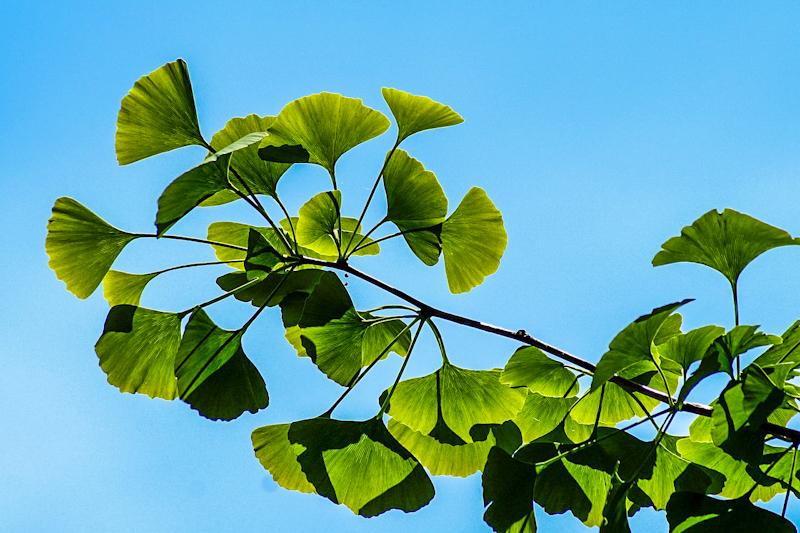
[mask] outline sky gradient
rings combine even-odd
[[[441,266],[426,268],[399,241],[386,245],[380,259],[357,259],[356,265],[445,309],[529,333],[596,362],[617,330],[651,308],[690,296],[697,299],[683,311],[686,327],[733,322],[727,285],[720,275],[692,264],[652,268],[649,263],[662,242],[711,208],[733,207],[799,235],[800,159],[800,4],[598,2],[552,3],[376,2],[142,2],[41,2],[7,8],[0,23],[0,120],[4,139],[0,161],[2,236],[3,350],[0,395],[4,423],[0,443],[0,530],[33,532],[376,531],[483,531],[480,478],[434,478],[437,497],[415,515],[394,511],[367,521],[317,496],[289,492],[276,486],[252,456],[249,433],[258,426],[319,415],[339,393],[339,387],[325,379],[308,360],[299,360],[283,339],[278,312],[265,313],[247,336],[244,346],[265,377],[272,401],[268,410],[227,423],[206,421],[183,404],[121,393],[107,384],[93,350],[108,308],[99,291],[85,302],[74,298],[48,268],[44,249],[45,225],[55,197],[72,196],[116,226],[133,231],[151,231],[157,197],[165,185],[204,156],[201,149],[189,148],[120,168],[114,157],[114,130],[119,101],[137,78],[180,56],[189,63],[202,130],[209,137],[234,115],[277,113],[289,100],[320,91],[341,92],[388,113],[379,88],[395,87],[446,102],[466,118],[464,125],[416,135],[405,148],[439,177],[453,207],[473,184],[483,187],[503,213],[510,242],[499,271],[470,293],[450,296]],[[779,334],[800,315],[800,250],[784,249],[764,255],[741,278],[742,320]],[[179,310],[216,295],[214,269],[165,275],[148,288],[142,304],[159,309]],[[513,343],[455,327],[443,328],[452,362],[470,368],[501,367],[516,347]],[[393,134],[359,147],[341,159],[337,172],[350,211],[358,211]],[[207,248],[190,244],[135,242],[114,267],[138,273],[211,256]],[[373,415],[378,394],[396,374],[399,357],[370,375],[337,414],[344,418]],[[292,210],[327,184],[320,168],[294,168],[279,185]],[[174,228],[176,233],[202,236],[211,220],[257,220],[239,205],[195,212]],[[432,339],[424,336],[406,377],[430,373],[438,359]],[[224,303],[211,309],[222,327],[235,327],[249,316],[247,306]],[[387,296],[349,279],[357,306],[364,308],[391,302]],[[537,512],[542,531],[585,531],[572,516],[550,517]],[[633,520],[634,529],[666,530],[664,518],[644,511]],[[800,503],[792,503],[790,516],[800,521]],[[370,220],[381,218],[378,201]]]

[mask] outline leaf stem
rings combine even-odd
[[[418,338],[423,328],[424,322],[420,322],[420,323],[411,341],[409,348],[392,386],[382,404],[376,418],[379,419],[383,416],[391,398],[402,376],[409,361]]]
[[[192,237],[173,235],[163,235],[139,233],[133,235],[137,237],[142,237],[162,239],[178,240],[206,244],[243,251],[247,251],[246,247],[198,238]]]
[[[233,260],[229,261],[219,261],[199,262],[175,266],[166,268],[152,273],[158,275],[165,273],[182,269],[197,267],[202,266],[225,265],[235,263],[243,263],[245,260]]]
[[[292,219],[286,207],[280,199],[276,192],[273,197],[285,216],[291,232],[294,247],[289,249],[295,253],[295,254],[299,254],[299,249],[298,247],[296,233]]]
[[[740,322],[739,315],[738,285],[738,282],[731,283],[733,304],[734,310],[734,325],[738,327]],[[737,379],[741,379],[741,369],[740,354],[737,354],[736,359],[736,369]]]
[[[425,320],[425,321],[433,333],[435,337],[441,354],[442,360],[444,364],[449,364],[449,360],[447,356],[445,347],[442,335],[438,328],[432,320],[429,318]]]

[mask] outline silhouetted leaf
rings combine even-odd
[[[507,243],[507,237],[501,214],[481,188],[473,187],[465,196],[457,208],[443,224],[440,236],[449,288],[452,293],[466,292],[483,282],[484,278],[497,270]]]
[[[746,499],[722,500],[705,495],[687,492],[676,492],[671,498],[666,508],[670,531],[674,533],[688,532],[695,533],[714,533],[723,531],[727,533],[750,533],[755,530],[773,533],[794,533],[797,529],[790,522],[781,516],[755,506]]]
[[[462,123],[464,119],[448,106],[438,103],[427,97],[415,95],[394,88],[383,88],[381,93],[389,106],[398,126],[398,144],[411,135],[418,132],[430,129],[455,125]]]
[[[59,279],[65,282],[68,290],[80,298],[86,298],[91,295],[106,275],[118,255],[126,245],[139,236],[118,230],[104,221],[81,204],[71,198],[61,197],[54,204],[51,217],[48,222],[45,248],[49,258],[49,265]]]
[[[484,521],[497,533],[536,533],[536,525],[533,505],[534,489],[536,478],[536,469],[530,465],[514,459],[510,454],[498,447],[494,447],[489,452],[482,478],[483,496],[484,504],[487,508],[484,514]]]
[[[177,396],[177,382],[174,372],[175,359],[180,343],[180,319],[177,314],[157,311],[130,305],[117,305],[109,311],[105,324],[103,333],[97,342],[95,348],[101,367],[108,377],[108,382],[125,392],[146,394],[151,397],[158,397],[171,400]]]
[[[182,59],[166,64],[138,80],[128,94],[123,98],[117,120],[116,143],[116,153],[119,164],[125,165],[150,156],[188,145],[204,145],[204,141],[199,129],[194,100],[187,65]]]

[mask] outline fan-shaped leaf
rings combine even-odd
[[[219,154],[247,139],[247,144],[236,151],[231,160],[231,166],[238,176],[233,178],[235,186],[242,188],[237,178],[241,178],[254,193],[275,196],[277,192],[276,188],[279,180],[290,166],[289,164],[269,162],[261,159],[258,154],[258,145],[274,122],[275,117],[251,114],[245,117],[231,119],[226,123],[225,127],[214,135],[211,141],[211,145]],[[240,197],[231,191],[222,192],[207,200],[201,205],[217,205],[235,200]]]
[[[138,236],[117,229],[107,223],[74,199],[63,197],[56,200],[48,224],[45,248],[49,258],[49,265],[59,279],[65,282],[68,290],[80,298],[86,298],[91,295],[104,278],[116,258],[125,246]]]
[[[482,478],[483,496],[484,504],[487,508],[484,514],[484,520],[496,533],[536,533],[536,525],[533,504],[536,469],[530,465],[515,459],[500,447],[495,447],[489,452]]]
[[[724,327],[710,325],[689,331],[685,334],[681,333],[671,337],[667,341],[660,344],[656,347],[657,354],[662,358],[669,359],[679,364],[684,371],[687,371],[692,364],[703,359],[715,340],[724,334]]]
[[[336,162],[341,155],[356,146],[385,132],[390,124],[387,118],[379,112],[364,105],[360,99],[348,98],[338,94],[320,93],[301,98],[285,105],[268,131],[269,135],[260,142],[258,154],[266,161],[285,163],[307,162],[319,164],[333,174]]]
[[[201,308],[197,308],[192,314],[186,327],[175,361],[175,374],[178,380],[179,396],[203,416],[215,420],[231,420],[241,415],[246,410],[253,413],[268,406],[268,396],[263,378],[250,360],[245,356],[241,345],[242,331],[229,331],[218,328]]]
[[[725,209],[722,213],[712,210],[704,214],[691,225],[683,228],[680,236],[671,238],[662,245],[662,250],[653,258],[653,265],[657,266],[679,262],[691,262],[705,265],[723,274],[731,284],[735,285],[740,274],[748,264],[764,252],[777,247],[796,244],[795,240],[785,231],[731,209]]]
[[[228,180],[227,176],[230,159],[230,155],[225,155],[216,159],[204,162],[176,178],[162,193],[158,200],[158,209],[155,222],[158,236],[162,235],[178,221],[205,200],[210,198],[219,192],[228,189]]]
[[[341,207],[341,193],[337,190],[317,194],[302,206],[299,211],[299,217],[295,225],[297,242],[321,255],[331,257],[338,257],[340,250],[343,256],[349,251],[346,247],[354,248],[362,240],[361,228],[356,219],[343,216],[339,222]],[[380,250],[379,244],[370,245],[371,239],[365,239],[363,247],[354,252],[355,255],[376,255]]]
[[[362,422],[342,421],[325,418],[317,418],[293,423],[289,425],[269,426],[256,430],[252,436],[256,453],[263,466],[271,472],[276,482],[288,488],[305,491],[311,489],[335,503],[344,504],[354,512],[363,516],[375,516],[391,509],[400,509],[406,512],[412,512],[427,504],[434,495],[433,485],[416,459],[395,440],[380,420],[372,419]],[[296,465],[300,466],[305,479],[301,477]]]
[[[507,243],[507,235],[503,225],[502,216],[483,190],[474,186],[465,196],[457,208],[443,224],[440,237],[445,260],[445,269],[450,290],[454,293],[466,292],[483,282],[484,278],[497,270]]]
[[[425,130],[456,125],[463,122],[463,118],[449,107],[424,96],[413,95],[407,92],[391,88],[383,88],[381,93],[389,106],[398,126],[398,144],[412,134]]]
[[[166,64],[138,80],[128,94],[123,98],[117,120],[116,143],[116,151],[119,164],[125,165],[150,156],[188,145],[204,145],[205,143],[199,129],[193,94],[186,63],[182,59]]]
[[[722,500],[701,494],[686,492],[676,492],[670,499],[666,509],[671,532],[714,533],[723,531],[727,533],[750,533],[755,530],[773,533],[793,533],[797,530],[790,522],[781,516],[755,506],[746,499]]]
[[[517,349],[507,363],[500,379],[501,383],[514,387],[527,387],[530,391],[545,396],[558,398],[577,395],[579,388],[576,375],[565,367],[563,363],[554,360],[545,355],[542,351],[534,347],[525,347]]]
[[[100,365],[108,377],[108,382],[124,392],[141,393],[170,400],[175,399],[177,392],[177,382],[174,372],[175,359],[180,343],[180,319],[177,314],[157,311],[130,305],[119,305],[111,308],[106,320],[103,333],[96,344],[95,349],[100,361]]]
[[[383,173],[383,179],[387,202],[387,219],[396,224],[401,231],[405,231],[432,227],[442,223],[447,215],[447,199],[441,186],[433,173],[426,170],[420,162],[410,156],[404,151],[399,149],[394,152]]]
[[[103,279],[104,296],[110,306],[126,304],[135,306],[139,305],[141,296],[147,284],[153,279],[161,273],[156,272],[141,274],[134,274],[112,270],[110,270]]]
[[[537,393],[529,393],[521,409],[514,420],[521,432],[523,442],[530,442],[550,433],[565,421],[570,410],[578,399],[574,397],[559,398],[544,396]]]
[[[469,430],[474,426],[481,424],[500,424],[515,417],[524,403],[525,391],[508,388],[499,381],[500,370],[479,371],[460,368],[445,362],[440,369],[429,375],[400,382],[391,397],[387,413],[402,424],[425,435],[429,435],[446,444],[460,444],[474,442]]]

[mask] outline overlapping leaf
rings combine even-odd
[[[746,499],[722,500],[701,494],[686,492],[676,492],[670,499],[666,509],[671,532],[714,533],[722,531],[733,533],[750,533],[755,530],[773,533],[793,533],[797,530],[787,519],[752,504]]]
[[[204,417],[215,420],[232,420],[246,411],[253,413],[268,406],[268,396],[264,380],[256,368],[244,353],[241,345],[242,331],[227,331],[216,326],[202,309],[198,308],[192,314],[186,327],[175,361],[175,374],[177,378],[179,396]]]
[[[122,166],[150,156],[188,145],[204,145],[204,141],[199,129],[193,94],[186,63],[182,59],[166,64],[138,80],[128,94],[123,98],[117,120],[116,143],[116,152],[118,161]]]
[[[260,157],[266,161],[285,163],[309,162],[321,165],[332,174],[340,156],[354,147],[385,132],[390,125],[388,119],[381,113],[364,105],[360,99],[348,98],[334,93],[320,93],[301,98],[285,105],[268,131],[269,135],[261,141],[258,152]]]
[[[344,255],[349,251],[348,244],[354,249],[357,244],[362,241],[361,228],[357,220],[347,217],[340,217],[341,209],[341,193],[337,190],[317,194],[302,206],[299,211],[299,217],[295,226],[297,242],[302,246],[306,247],[324,256],[338,257],[340,253]],[[371,239],[365,239],[361,249],[353,252],[357,255],[374,255],[380,252],[379,244],[371,244]]]
[[[559,398],[578,394],[577,376],[562,363],[547,356],[539,349],[535,347],[524,347],[517,349],[507,363],[500,378],[501,383],[514,387],[527,387],[529,391],[544,396]]]
[[[80,298],[88,298],[101,282],[124,247],[139,236],[122,231],[110,225],[72,198],[60,197],[54,204],[51,217],[48,222],[45,248],[49,258],[49,265],[59,279],[65,282],[68,290]]]
[[[269,426],[257,429],[253,434],[253,442],[256,454],[264,467],[271,472],[276,482],[289,489],[315,492],[335,503],[343,504],[356,513],[369,518],[395,508],[411,513],[427,504],[434,495],[433,485],[422,467],[408,451],[398,444],[380,420],[374,418],[364,422],[341,421],[324,418],[317,418],[293,423],[289,425]]]
[[[495,447],[489,452],[482,478],[483,496],[484,504],[487,508],[484,514],[484,520],[496,533],[536,533],[536,525],[533,502],[536,477],[536,469],[530,465],[517,460],[499,447]]]

